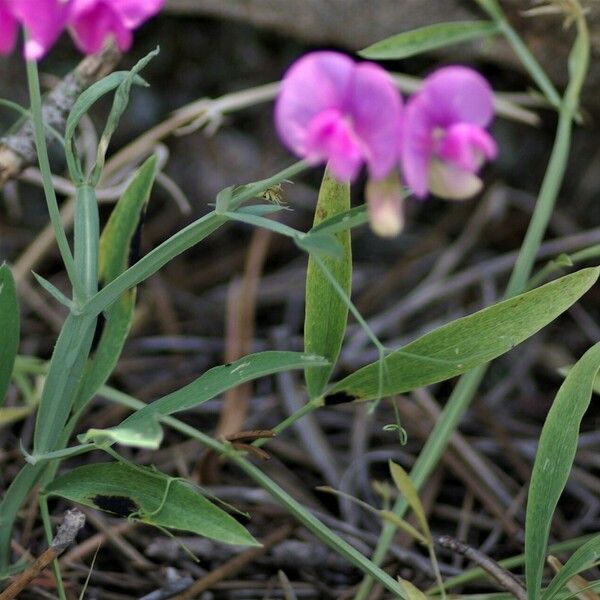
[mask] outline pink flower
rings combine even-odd
[[[451,199],[469,198],[481,189],[482,183],[476,174],[486,159],[493,159],[497,153],[496,143],[484,128],[490,124],[494,113],[492,91],[486,80],[471,68],[453,66],[440,69],[426,78],[420,91],[411,98],[406,107],[401,154],[401,160],[405,179],[415,196],[422,198],[431,192],[441,197]]]
[[[275,124],[280,137],[286,146],[297,155],[306,158],[312,165],[328,161],[333,174],[340,180],[355,180],[363,163],[367,164],[370,175],[375,180],[384,178],[395,166],[399,149],[402,101],[389,75],[380,67],[371,63],[357,63],[343,54],[325,51],[310,53],[294,63],[284,76],[275,108]]]
[[[43,57],[58,38],[66,26],[70,11],[70,0],[5,0],[4,4],[8,8],[14,19],[24,26],[28,33],[28,37],[25,47],[25,57],[29,60],[38,60]]]
[[[165,0],[0,0],[0,53],[9,53],[14,45],[18,23],[27,30],[28,38],[25,47],[25,57],[29,60],[39,60],[45,55],[61,34],[65,28],[70,27],[77,46],[87,55],[98,52],[107,38],[113,35],[120,50],[125,51],[129,49],[132,43],[132,31],[162,8]]]
[[[107,38],[113,35],[120,50],[125,51],[131,47],[132,41],[132,30],[138,27],[146,20],[160,11],[165,0],[73,0],[72,14],[70,23],[75,42],[79,49],[85,53],[90,54],[98,52]]]

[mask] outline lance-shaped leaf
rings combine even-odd
[[[427,334],[384,358],[385,364],[383,370],[379,361],[366,366],[338,382],[329,391],[325,400],[333,403],[357,400],[368,400],[400,393],[449,379],[490,361],[508,351],[544,327],[578,300],[596,281],[600,272],[598,268],[588,268],[563,277],[531,291],[499,303],[463,318],[458,319]]]
[[[85,442],[94,440],[101,443],[107,441],[136,447],[157,448],[162,440],[162,431],[158,418],[196,407],[213,398],[227,390],[254,379],[279,372],[295,369],[325,366],[327,361],[318,356],[286,351],[267,351],[246,356],[232,363],[212,368],[190,384],[172,393],[149,404],[129,417],[118,426],[104,430],[92,429],[79,438]]]
[[[359,52],[362,57],[376,60],[393,59],[400,59],[450,45],[500,33],[498,25],[490,21],[464,21],[462,22],[450,22],[434,24],[395,35],[378,42]]]
[[[539,598],[547,543],[553,515],[570,473],[577,448],[581,420],[589,405],[594,381],[600,367],[600,342],[588,350],[572,368],[559,390],[548,414],[542,431],[532,473],[527,504],[525,536],[525,570],[529,597],[533,600]],[[589,542],[577,551],[584,555],[590,550]],[[594,548],[598,556],[598,547]],[[593,543],[590,548],[594,551]]]
[[[156,157],[151,156],[139,169],[114,208],[100,238],[99,259],[99,274],[101,286],[107,285],[128,268],[131,256],[138,251],[133,247],[139,244],[139,239],[143,214],[148,201],[156,173]],[[136,287],[127,290],[105,312],[105,320],[101,320],[98,343],[91,359],[87,365],[76,403],[76,409],[85,404],[107,380],[116,365],[127,337],[133,317],[136,297]]]
[[[231,516],[202,496],[199,491],[187,483],[152,469],[139,467],[121,462],[88,465],[74,469],[54,480],[44,491],[50,496],[60,496],[76,503],[106,511],[119,516],[133,518],[150,525],[187,531],[226,543],[240,545],[259,545],[246,529]]]
[[[317,397],[327,383],[339,355],[347,323],[348,305],[333,286],[313,256],[309,256],[306,280],[306,296],[304,330],[305,351],[323,356],[329,361],[330,365],[316,369],[306,369],[305,378],[310,397]],[[320,190],[314,218],[314,228],[326,220],[350,210],[350,184],[337,181],[326,168]],[[352,273],[351,239],[349,230],[344,230],[333,234],[343,250],[342,256],[321,256],[320,261],[329,271],[346,295],[350,296]]]

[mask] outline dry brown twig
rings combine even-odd
[[[49,548],[44,552],[0,594],[0,600],[11,600],[23,591],[27,585],[56,559],[74,540],[78,532],[85,525],[85,516],[79,509],[73,509],[66,512],[62,525],[59,528]]]
[[[470,560],[482,569],[502,587],[514,596],[519,600],[527,600],[527,590],[519,580],[511,573],[503,568],[495,561],[481,552],[449,536],[445,535],[434,538],[434,540],[437,545],[443,548],[450,550],[463,556]]]
[[[83,90],[112,71],[122,56],[113,43],[109,43],[97,54],[88,56],[82,60],[76,68],[64,78],[45,98],[42,109],[44,121],[48,127],[47,136],[48,141],[52,139],[51,129],[63,131],[67,117],[75,101]],[[37,156],[32,123],[28,118],[16,132],[4,137],[0,141],[0,188],[8,181],[17,177],[24,169],[37,163]]]

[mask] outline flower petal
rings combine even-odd
[[[404,116],[401,156],[401,160],[404,176],[407,184],[416,197],[423,198],[428,194],[428,175],[429,163],[433,155],[433,126],[430,119],[427,104],[417,95],[411,98],[407,105]]]
[[[308,127],[306,142],[306,158],[314,164],[328,160],[331,170],[337,179],[343,181],[353,180],[357,175],[363,161],[363,152],[360,144],[347,118],[338,109],[328,109],[315,116]]]
[[[117,12],[104,1],[90,3],[89,0],[81,2],[77,0],[75,14],[71,23],[71,28],[76,45],[83,53],[92,54],[100,51],[106,39],[112,35],[115,39],[120,50],[125,51],[132,45],[132,34],[123,24]]]
[[[459,123],[448,128],[438,148],[436,153],[442,160],[452,163],[462,169],[475,173],[481,166],[485,159],[494,159],[497,153],[497,144],[488,132],[476,125],[465,123]]]
[[[353,127],[364,148],[365,159],[372,177],[378,179],[385,177],[396,164],[401,134],[402,100],[391,78],[386,71],[377,65],[370,63],[361,63],[355,67],[348,92],[348,111],[352,119]]]
[[[2,0],[0,0],[0,54],[6,54],[12,51],[15,44],[17,35],[18,27],[17,22]]]
[[[39,60],[44,56],[60,35],[65,28],[70,15],[71,7],[71,0],[9,0],[8,4],[13,14],[23,25],[27,30],[29,38],[25,45],[25,55],[28,60]]]
[[[301,58],[288,70],[283,79],[275,107],[275,124],[279,135],[285,145],[297,155],[306,156],[306,148],[309,125],[318,114],[329,109],[343,110],[346,92],[354,66],[353,60],[344,55],[333,52],[314,52]]]
[[[369,220],[372,230],[381,237],[394,237],[402,231],[404,224],[404,215],[403,211],[404,201],[404,195],[398,173],[394,169],[386,178],[379,180],[368,180],[366,187],[366,195]]]
[[[428,106],[432,119],[437,126],[446,127],[458,122],[468,122],[485,128],[491,122],[494,112],[492,90],[485,78],[472,69],[460,66],[453,66],[439,69],[425,79],[420,94]]]
[[[110,3],[121,18],[123,25],[129,29],[134,29],[138,27],[145,21],[160,11],[164,4],[164,0],[109,0]]]
[[[435,195],[441,198],[449,200],[464,200],[470,198],[481,191],[483,184],[479,177],[472,173],[458,168],[450,164],[436,160],[432,160],[429,166],[429,190]]]

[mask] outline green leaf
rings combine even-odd
[[[261,204],[255,205],[245,206],[241,207],[236,210],[237,213],[248,214],[259,216],[263,216],[280,212],[283,210],[290,210],[289,208],[283,205],[269,204],[267,205]]]
[[[135,82],[139,72],[160,52],[157,47],[136,63],[129,72],[117,88],[113,99],[113,103],[103,132],[100,138],[97,151],[96,162],[90,180],[91,185],[95,187],[100,179],[105,160],[106,153],[111,139],[125,110],[128,106],[131,87]]]
[[[15,359],[18,350],[20,329],[19,310],[15,281],[8,266],[4,263],[0,268],[0,406],[4,405],[4,399],[9,386]]]
[[[212,211],[184,228],[146,255],[107,285],[89,300],[81,309],[81,314],[90,315],[97,315],[113,303],[126,291],[151,276],[172,259],[206,238],[227,221],[227,218]]]
[[[588,268],[563,277],[531,291],[499,303],[466,317],[456,320],[425,335],[404,347],[389,354],[385,359],[384,380],[380,388],[381,361],[366,366],[338,382],[329,391],[326,402],[378,399],[380,389],[384,396],[401,393],[451,378],[492,360],[508,351],[544,327],[578,300],[597,280],[600,270],[596,268]]]
[[[162,430],[158,421],[160,416],[165,416],[196,407],[224,392],[241,384],[261,377],[288,370],[305,368],[309,366],[316,367],[326,366],[327,362],[323,357],[302,353],[283,351],[267,351],[246,356],[230,364],[212,368],[190,384],[149,404],[126,419],[118,426],[103,430],[91,429],[80,438],[82,442],[95,441],[102,443],[108,441],[136,447],[158,448],[162,439]]]
[[[538,599],[542,580],[546,549],[552,518],[559,499],[563,491],[569,476],[577,448],[580,424],[590,402],[594,380],[600,367],[600,343],[590,348],[572,368],[561,386],[549,411],[542,431],[532,473],[527,504],[525,533],[526,579],[530,599]]]
[[[138,170],[114,208],[100,238],[99,261],[99,278],[102,285],[108,284],[127,269],[133,239],[140,226],[140,221],[150,196],[156,173],[156,157],[152,156],[146,160]],[[136,288],[133,287],[123,293],[120,298],[109,307],[105,314],[105,321],[99,342],[91,360],[87,364],[75,407],[76,410],[85,404],[107,380],[117,363],[128,335],[133,317],[136,297]]]
[[[70,313],[63,325],[52,355],[39,406],[35,424],[33,450],[33,454],[44,454],[55,449],[73,407],[92,343],[96,326],[96,318],[85,315],[77,315]]]
[[[130,71],[117,71],[108,75],[99,81],[94,83],[84,91],[76,100],[68,116],[65,128],[65,151],[70,173],[75,182],[81,182],[83,179],[83,173],[80,165],[77,160],[73,140],[76,129],[83,116],[87,113],[96,101],[119,86],[130,75]],[[145,81],[137,75],[134,79],[134,83],[140,85],[147,85]]]
[[[255,539],[232,517],[209,501],[188,484],[152,469],[143,468],[120,462],[88,465],[74,469],[54,480],[44,491],[51,496],[59,496],[80,504],[112,513],[122,517],[131,517],[150,525],[187,531],[226,543],[240,545],[258,545]]]
[[[579,548],[568,560],[554,577],[546,589],[542,594],[542,600],[552,600],[563,587],[577,574],[591,567],[600,560],[600,535],[597,535]],[[586,597],[583,593],[581,597]]]
[[[432,538],[428,522],[420,499],[418,493],[409,476],[401,466],[391,461],[390,460],[389,465],[391,474],[394,482],[398,490],[404,497],[416,516],[421,531],[429,543],[432,544]]]
[[[296,245],[301,249],[310,254],[315,254],[324,259],[328,265],[328,258],[338,261],[344,260],[346,251],[343,245],[336,236],[317,233],[300,236],[295,238]]]
[[[464,21],[460,22],[450,22],[434,24],[395,35],[378,42],[357,53],[362,57],[376,60],[395,59],[405,58],[428,51],[450,45],[500,33],[498,25],[490,21]]]
[[[349,230],[362,225],[368,222],[368,215],[367,206],[363,204],[325,219],[311,229],[308,235],[312,235],[317,233],[322,234],[334,234],[340,232]]]
[[[49,281],[36,273],[32,271],[33,276],[42,288],[46,291],[56,300],[61,304],[66,307],[70,309],[73,307],[73,302],[66,296],[55,286]]]
[[[322,368],[305,370],[305,380],[311,398],[318,396],[328,381],[339,355],[347,324],[348,306],[333,287],[313,257],[309,256],[306,280],[306,295],[304,329],[305,352],[323,355],[331,364]],[[326,168],[321,186],[315,213],[313,229],[321,223],[349,210],[350,206],[350,187],[348,183],[339,183]],[[352,261],[350,231],[338,231],[334,237],[343,252],[338,258],[325,256],[321,259],[345,293],[349,296],[351,292]],[[317,239],[325,234],[308,234],[304,241]]]

